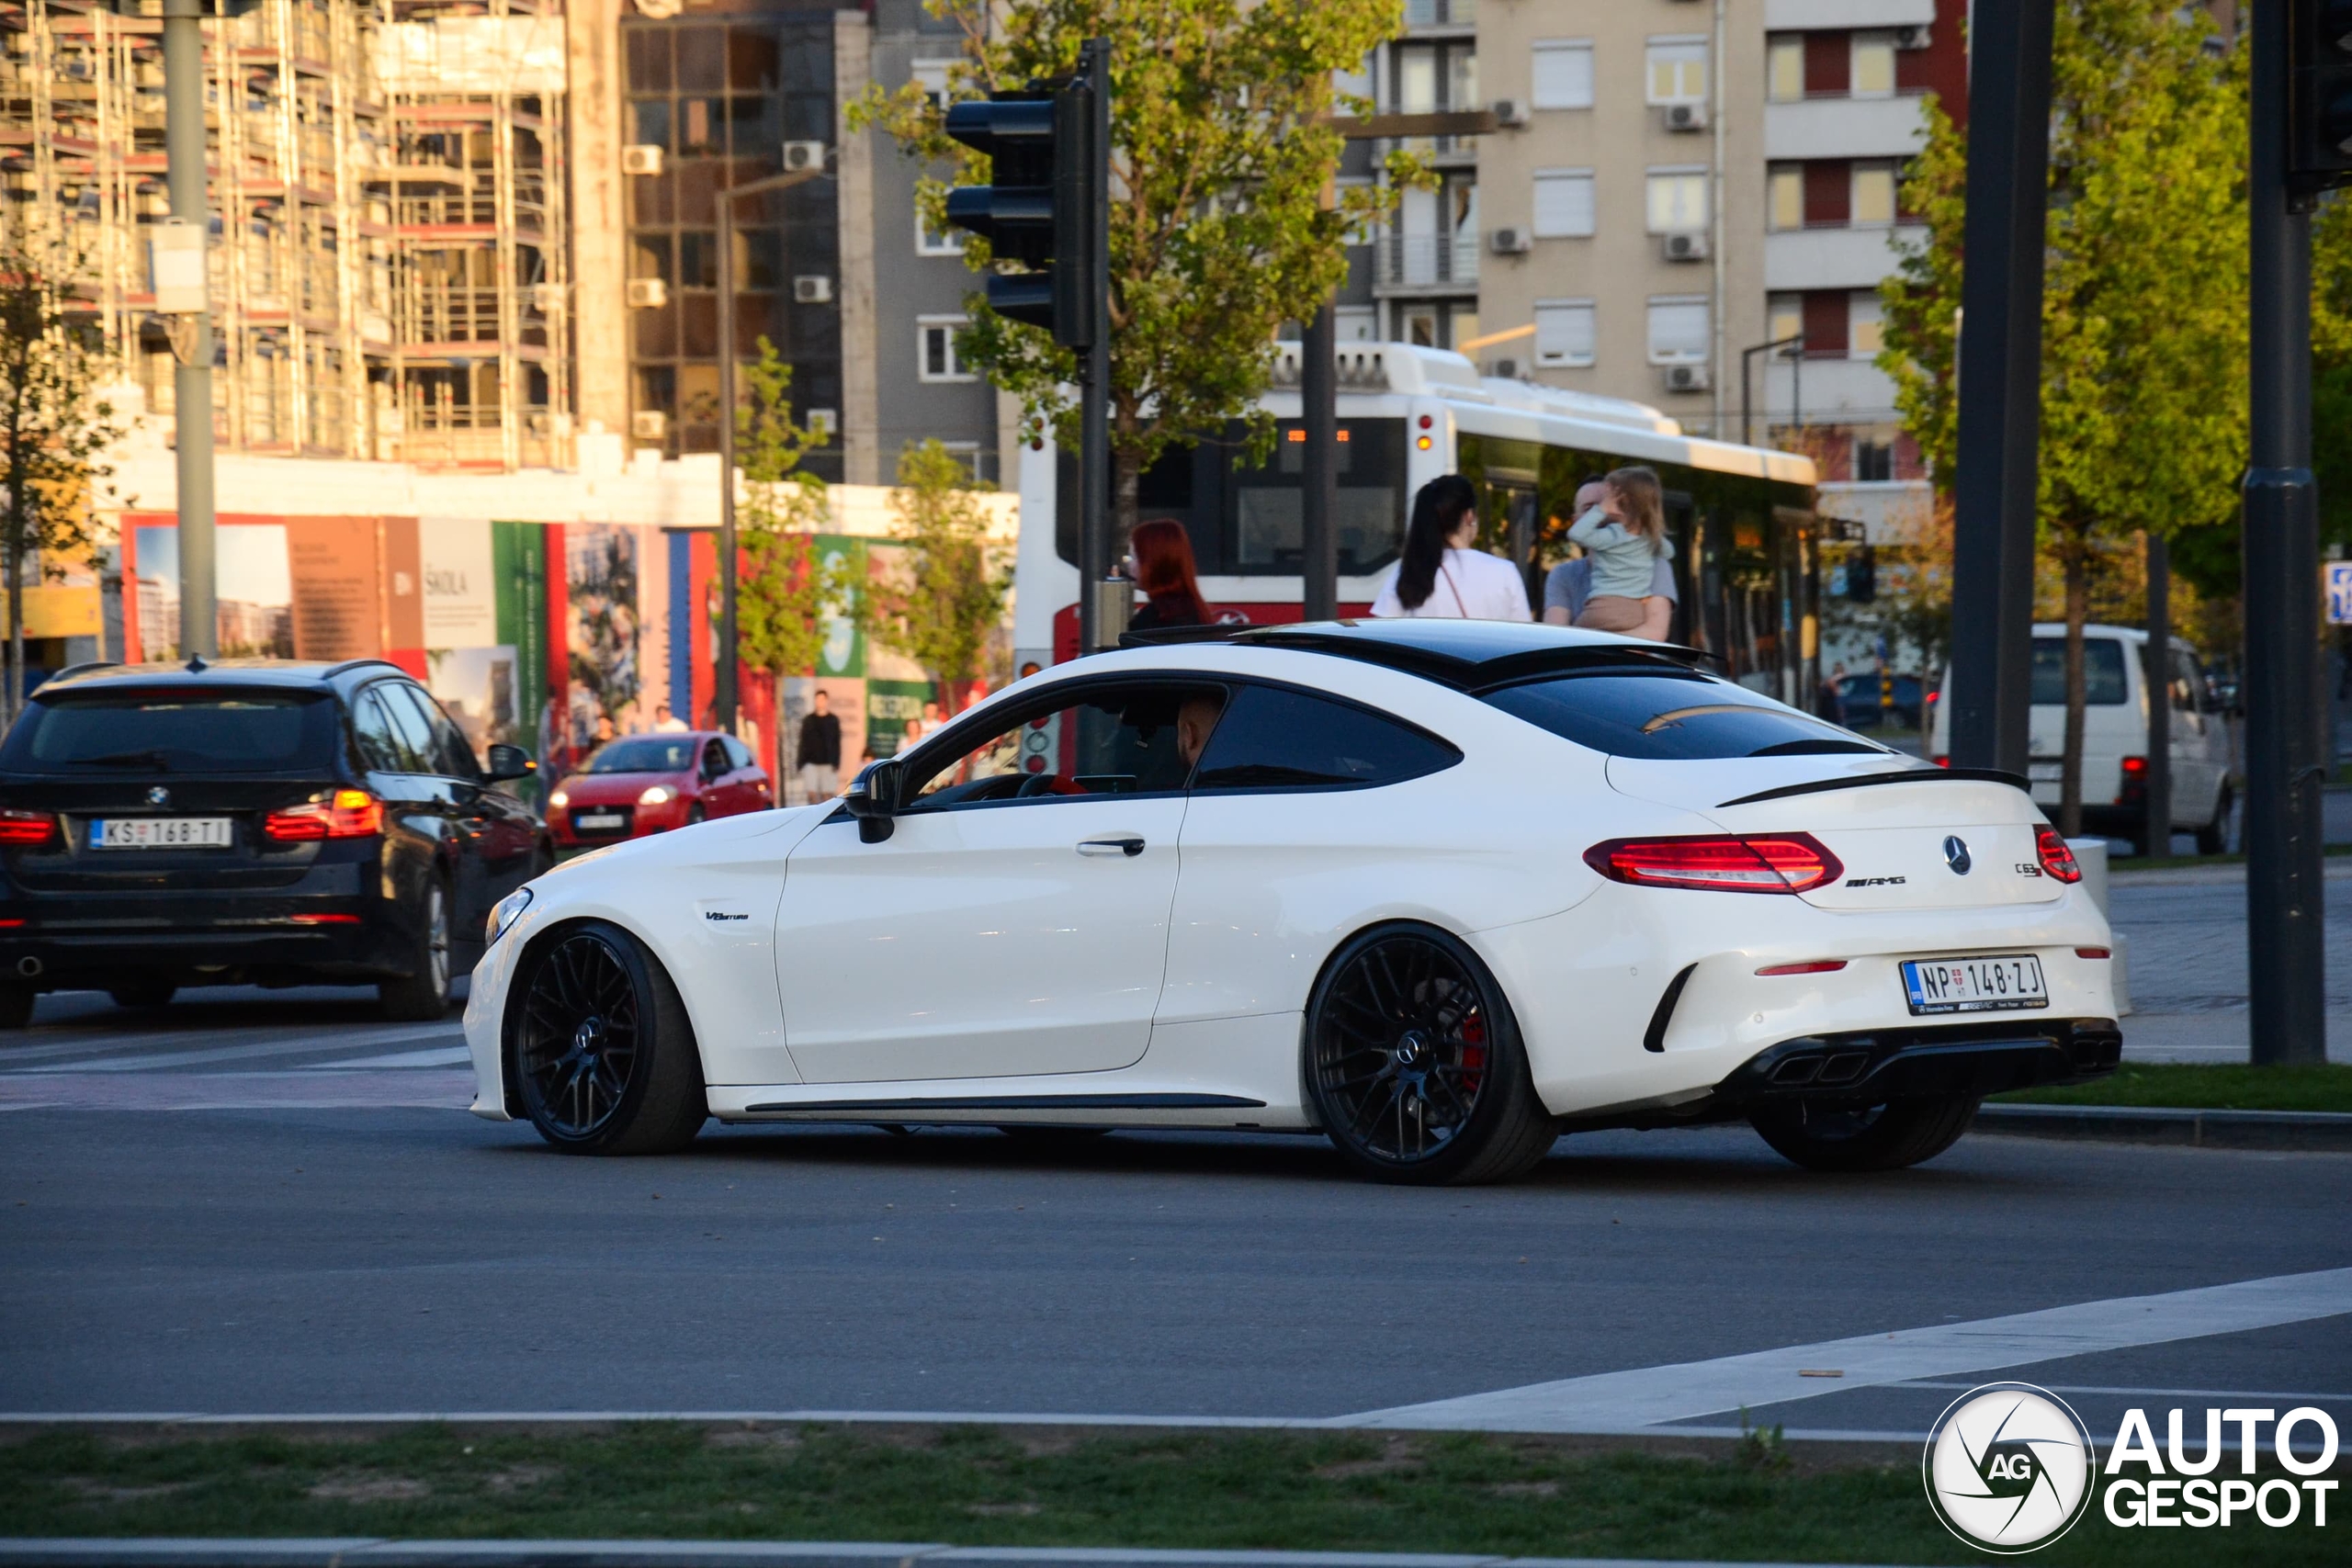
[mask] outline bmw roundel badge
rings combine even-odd
[[[1942,849],[1947,863],[1954,874],[1966,875],[1972,870],[1973,861],[1969,849],[1964,840],[1956,835],[1949,835],[1943,841]]]
[[[170,793],[167,787],[159,784],[150,787],[146,793],[146,802],[151,806],[160,807],[168,806],[170,801]]]

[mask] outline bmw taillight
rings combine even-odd
[[[2041,866],[2045,874],[2064,884],[2076,884],[2082,880],[2082,870],[2065,841],[2055,829],[2045,825],[2037,829],[2037,847]]]
[[[264,819],[264,833],[269,840],[284,842],[371,837],[381,833],[384,818],[384,804],[367,791],[338,788],[329,799],[314,801],[272,812]]]
[[[0,809],[0,845],[35,846],[48,843],[57,833],[57,818],[51,812],[17,809]]]
[[[1843,866],[1833,854],[1808,833],[1764,835],[1693,836],[1612,840],[1593,846],[1584,853],[1587,863],[1607,878],[1635,886],[1771,894],[1798,894],[1829,884],[1842,875]]]

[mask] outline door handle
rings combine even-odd
[[[1139,856],[1145,851],[1146,841],[1141,836],[1122,835],[1079,841],[1076,847],[1079,853],[1085,856],[1102,856],[1117,853],[1129,858]]]

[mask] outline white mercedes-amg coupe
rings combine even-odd
[[[1405,1181],[1494,1181],[1527,1170],[1563,1132],[1747,1119],[1783,1156],[1820,1169],[1881,1169],[1926,1160],[1954,1142],[1985,1093],[2108,1073],[2120,1057],[2107,926],[2065,846],[2014,777],[1928,766],[1708,672],[1693,651],[1544,626],[1408,620],[1218,630],[1075,660],[1010,687],[862,776],[844,800],[729,818],[599,851],[538,879],[498,907],[465,1018],[485,1118],[526,1117],[557,1148],[605,1154],[673,1149],[720,1121],[1322,1131],[1363,1173]]]

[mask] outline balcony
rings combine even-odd
[[[1476,288],[1478,275],[1479,243],[1476,235],[1451,237],[1430,234],[1381,234],[1374,243],[1375,287],[1382,289],[1440,292],[1465,291]]]
[[[1431,29],[1471,29],[1476,26],[1477,0],[1405,0],[1405,25],[1408,33]]]
[[[1922,96],[1907,95],[1883,98],[1824,97],[1765,106],[1765,155],[1771,160],[1883,158],[1908,157],[1921,151],[1926,141]]]
[[[1770,31],[1795,31],[1891,28],[1934,23],[1936,0],[1765,0],[1765,28]]]
[[[1897,269],[1897,246],[1916,249],[1924,238],[1924,230],[1915,225],[1894,228],[1822,228],[1769,233],[1765,242],[1765,287],[1772,291],[1871,288]]]

